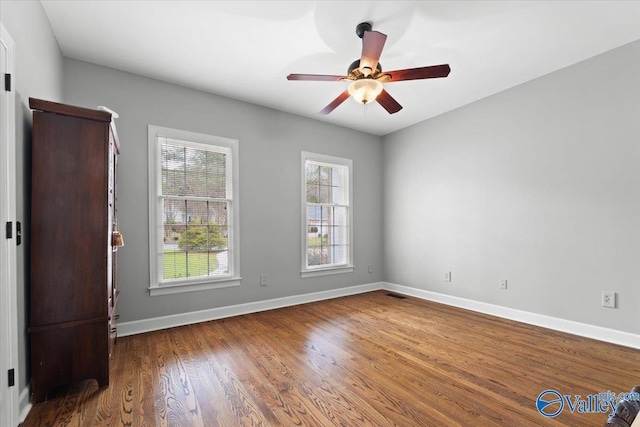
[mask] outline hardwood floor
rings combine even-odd
[[[640,351],[561,333],[412,298],[396,299],[381,291],[148,333],[118,339],[110,374],[111,386],[100,390],[93,379],[52,391],[48,401],[34,406],[22,426],[255,426],[528,426],[603,426],[607,414],[572,413],[567,406],[556,418],[545,418],[536,411],[536,399],[543,390],[554,389],[564,394],[585,396],[602,392],[627,392],[640,381]]]

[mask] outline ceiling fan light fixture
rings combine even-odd
[[[355,101],[362,104],[366,104],[374,101],[383,89],[382,83],[376,80],[366,78],[362,79],[356,80],[349,85],[348,92]]]

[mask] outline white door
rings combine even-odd
[[[16,251],[16,209],[15,142],[15,98],[14,43],[4,26],[0,22],[0,215],[0,426],[17,426],[18,422],[17,349],[17,344]],[[14,369],[14,385],[10,387],[8,371]],[[7,74],[11,75],[11,83],[4,78]],[[7,232],[11,233],[12,237],[8,239]]]

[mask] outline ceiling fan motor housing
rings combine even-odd
[[[347,74],[355,79],[365,78],[367,77],[360,70],[360,59],[357,59],[349,66]],[[375,72],[369,73],[374,79],[382,70],[381,65],[382,64],[378,63]]]
[[[366,31],[372,31],[372,24],[368,22],[364,22],[357,25],[356,30],[356,34],[357,34],[359,38],[363,38]]]

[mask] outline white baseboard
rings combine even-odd
[[[317,292],[236,305],[178,314],[134,321],[118,323],[118,336],[122,337],[174,327],[252,313],[280,308],[307,303],[346,296],[383,289],[383,282],[374,283],[354,286],[326,291]]]
[[[30,382],[22,391],[19,396],[19,421],[20,423],[24,422],[28,414],[32,407],[32,403],[30,401]]]
[[[601,327],[577,322],[529,312],[452,296],[400,285],[384,282],[383,287],[387,290],[431,301],[516,321],[589,338],[633,348],[640,349],[640,335]]]
[[[383,289],[435,302],[533,325],[633,348],[640,349],[640,335],[601,327],[529,312],[410,287],[386,282],[373,283],[331,290],[223,307],[127,322],[118,323],[118,336],[122,337],[174,327],[269,310],[346,296]]]

